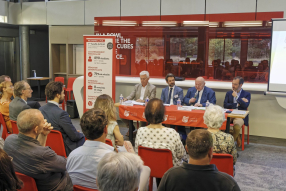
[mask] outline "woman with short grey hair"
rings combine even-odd
[[[150,175],[150,168],[143,165],[143,162],[139,156],[135,154],[126,152],[121,152],[117,153],[113,152],[105,155],[100,161],[97,168],[97,185],[100,191],[137,191],[139,187],[139,183],[143,179],[139,177],[145,175],[141,175],[145,168],[149,168],[149,177]],[[142,190],[144,189],[139,189]]]
[[[231,154],[233,157],[233,165],[235,165],[237,158],[237,152],[233,137],[232,135],[223,132],[219,130],[225,120],[225,114],[223,108],[217,105],[210,105],[206,110],[204,114],[204,122],[207,126],[208,127],[208,131],[212,134],[213,140],[213,152],[216,153],[220,153]]]

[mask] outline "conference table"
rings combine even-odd
[[[207,127],[204,123],[203,117],[205,110],[196,109],[190,110],[192,111],[182,110],[178,110],[176,105],[171,105],[169,106],[165,106],[165,116],[163,124],[166,124],[182,126],[187,126],[196,127],[207,128]],[[133,144],[133,135],[132,130],[133,120],[139,121],[143,121],[147,122],[145,118],[144,112],[145,110],[145,106],[137,105],[130,106],[122,105],[118,104],[120,103],[115,103],[115,107],[119,107],[119,115],[120,117],[129,121],[129,139]],[[225,130],[226,133],[229,133],[230,127],[231,118],[240,118],[244,119],[249,113],[249,111],[245,111],[245,114],[236,115],[231,113],[225,113],[226,121],[224,121],[220,129],[221,130]]]

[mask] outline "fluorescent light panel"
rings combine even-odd
[[[135,21],[121,21],[117,20],[119,21],[114,20],[116,21],[109,20],[105,20],[104,22],[103,20],[102,26],[137,26],[137,22]]]
[[[143,21],[142,24],[142,26],[177,26],[177,22],[175,21]]]
[[[224,27],[252,27],[263,26],[263,21],[225,21],[223,24]]]

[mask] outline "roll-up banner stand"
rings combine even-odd
[[[89,36],[84,36],[84,106],[83,111],[85,112],[88,110],[93,108],[96,98],[102,94],[106,94],[112,97],[115,102],[115,74],[116,68],[115,51],[116,47],[115,40],[115,36],[97,36],[91,35]]]

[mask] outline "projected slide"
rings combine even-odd
[[[286,20],[278,20],[273,22],[272,42],[271,49],[271,62],[270,69],[269,88],[268,86],[269,91],[271,91],[286,92]]]

